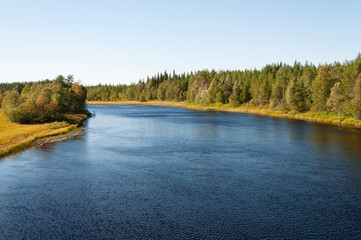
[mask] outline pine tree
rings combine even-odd
[[[343,101],[344,103],[344,93],[340,82],[336,82],[332,88],[331,89],[330,95],[327,101],[327,105],[333,112],[337,112],[339,119],[341,115],[342,105]]]
[[[232,93],[229,98],[229,101],[232,106],[235,107],[239,106],[240,102],[239,96],[240,94],[240,88],[237,81],[236,83],[235,81],[233,88]]]
[[[224,103],[224,97],[221,91],[219,91],[216,95],[215,101],[218,103]]]
[[[271,102],[271,107],[277,108],[281,108],[281,110],[284,106],[283,105],[283,100],[282,102],[283,96],[283,90],[282,85],[277,82],[273,85],[272,90],[271,99],[270,104]]]
[[[302,80],[298,79],[299,80],[293,79],[289,84],[286,93],[286,101],[291,110],[299,112],[303,112],[307,110],[307,105],[306,103],[308,95],[306,89]]]
[[[325,111],[326,109],[326,104],[328,96],[329,96],[331,84],[331,77],[326,67],[321,66],[318,71],[318,74],[315,80],[312,84],[312,94],[313,106],[315,110],[320,111]]]
[[[250,85],[248,81],[246,82],[242,84],[241,83],[240,92],[239,99],[240,97],[240,103],[246,103],[250,101],[251,97],[250,90],[249,92],[250,86]]]
[[[263,106],[269,103],[270,99],[270,89],[269,84],[267,80],[265,80],[261,85],[258,94],[258,104],[262,106]]]
[[[309,96],[307,89],[305,86],[303,81],[298,80],[296,84],[295,95],[295,101],[296,101],[294,105],[295,106],[295,110],[300,112],[304,112],[309,110],[308,106],[308,102]]]
[[[357,80],[355,84],[354,91],[354,103],[355,119],[360,119],[361,117],[361,73],[360,73],[357,78]]]
[[[29,93],[30,91],[30,87],[27,83],[22,90],[21,93],[21,95],[25,95]]]

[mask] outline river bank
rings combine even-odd
[[[356,120],[352,118],[343,117],[339,118],[335,115],[319,112],[313,112],[299,113],[273,110],[267,107],[263,108],[246,105],[242,105],[238,107],[233,107],[229,104],[206,104],[208,105],[201,104],[181,102],[159,101],[140,102],[138,101],[88,101],[87,104],[90,105],[139,105],[162,106],[175,107],[186,108],[191,110],[206,111],[219,111],[224,112],[245,113],[283,118],[299,120],[322,123],[335,125],[342,126],[349,126],[359,128],[361,128],[361,120]]]
[[[71,114],[67,115],[68,121],[39,124],[21,124],[8,122],[0,109],[0,159],[7,156],[18,153],[24,150],[32,147],[46,144],[51,142],[62,141],[82,133],[81,125],[87,117],[85,114]]]

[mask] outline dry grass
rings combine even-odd
[[[115,102],[105,101],[92,101],[86,103],[89,105],[142,105],[163,106],[178,107],[185,108],[193,110],[206,111],[221,111],[225,112],[246,113],[268,116],[284,118],[302,120],[307,121],[324,123],[336,125],[357,127],[361,129],[361,121],[350,118],[339,118],[332,114],[315,112],[299,113],[290,112],[273,110],[267,107],[261,108],[247,105],[243,105],[238,107],[233,107],[228,104],[201,104],[181,102],[159,101],[142,102],[136,101],[119,101]]]
[[[70,124],[66,122],[58,122],[39,124],[26,124],[28,125],[7,122],[3,113],[0,108],[0,158],[10,154],[18,152],[23,150],[31,145],[35,140],[47,137],[66,133],[76,128],[78,126],[75,124]],[[79,115],[74,117],[79,118]]]
[[[87,118],[87,115],[85,114],[65,114],[65,116],[68,120],[69,121],[77,123],[79,123],[83,122],[83,120]]]

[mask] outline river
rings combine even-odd
[[[213,239],[307,238],[320,239],[361,239],[361,130],[357,129],[246,114],[194,111],[180,108],[126,105],[122,106],[88,106],[91,112],[96,111],[96,116],[87,120],[85,133],[68,140],[29,150],[0,161],[0,239]]]

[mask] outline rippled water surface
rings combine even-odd
[[[268,238],[361,239],[361,131],[356,129],[242,114],[200,112],[177,108],[145,106],[89,106],[90,111],[96,111],[96,116],[88,120],[85,134],[66,141],[39,148],[28,150],[17,156],[7,158],[0,162],[0,239],[52,239],[56,238],[67,239],[223,239]]]

